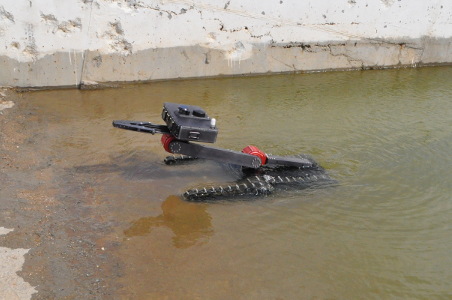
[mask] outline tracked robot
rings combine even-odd
[[[166,125],[159,125],[148,122],[116,120],[112,122],[114,127],[123,129],[152,134],[162,134],[161,141],[164,149],[173,155],[167,157],[164,161],[167,165],[175,165],[190,161],[201,159],[212,160],[227,165],[229,169],[239,173],[240,179],[235,182],[189,189],[182,195],[187,201],[200,201],[251,196],[268,195],[279,189],[300,189],[331,184],[335,182],[320,165],[307,155],[289,156],[279,156],[267,154],[254,146],[247,146],[241,151],[218,148],[206,145],[215,143],[218,133],[215,119],[209,117],[201,107],[197,106],[172,103],[164,103],[162,117]]]

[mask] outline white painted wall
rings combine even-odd
[[[15,68],[13,61],[45,69],[43,58],[60,53],[54,61],[68,72],[83,73],[87,54],[95,52],[97,56],[110,55],[125,58],[136,55],[141,51],[166,49],[200,47],[206,51],[211,50],[221,53],[224,62],[216,61],[219,75],[225,73],[221,66],[253,58],[256,53],[256,47],[262,49],[302,43],[312,45],[329,43],[334,44],[351,41],[366,43],[416,43],[415,48],[422,45],[419,41],[425,37],[442,40],[442,51],[447,52],[437,63],[452,62],[450,41],[452,37],[452,1],[447,0],[276,0],[72,0],[0,0],[0,56],[9,70],[0,71],[0,84],[29,85],[40,81],[26,76],[39,76],[34,69],[27,72],[23,65]],[[153,80],[151,73],[141,70],[147,75],[135,76],[129,70],[126,75],[118,76],[117,80]],[[178,77],[211,76],[216,74],[211,70],[205,74],[195,70],[183,73]],[[96,77],[93,72],[89,72],[92,79],[111,79],[115,81],[114,77],[101,75]],[[46,79],[50,85],[63,85],[68,83]],[[83,74],[78,74],[71,77],[76,81],[83,81]],[[254,73],[247,69],[232,74]],[[66,53],[67,58],[62,62],[61,53]],[[192,59],[191,54],[186,50],[188,60]],[[52,78],[46,72],[45,78]]]

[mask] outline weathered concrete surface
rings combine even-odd
[[[69,83],[74,83],[80,82],[82,54],[80,53],[65,53],[57,52],[34,61],[28,62],[21,62],[6,56],[0,57],[0,61],[2,66],[0,70],[0,78],[8,79],[2,83],[7,86],[24,87],[36,86],[38,87],[47,86],[72,85]]]
[[[279,72],[297,72],[340,69],[380,68],[452,63],[452,4],[449,0],[425,1],[385,0],[368,2],[350,1],[263,1],[199,0],[195,1],[177,0],[102,0],[54,1],[35,0],[31,1],[6,1],[0,4],[0,34],[3,45],[0,49],[0,85],[25,87],[62,86],[78,86],[83,83],[122,81],[145,81],[163,79]]]
[[[4,247],[0,247],[0,299],[11,300],[31,299],[32,294],[36,292],[34,288],[32,287],[20,277],[16,274],[21,270],[25,260],[24,255],[28,253],[29,250],[25,249],[12,249]],[[0,227],[0,236],[8,233],[12,231],[12,229]]]

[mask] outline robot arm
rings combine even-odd
[[[273,166],[282,166],[303,168],[308,169],[317,167],[313,163],[308,160],[301,158],[291,158],[269,155],[263,152],[254,146],[247,146],[241,152],[232,150],[217,148],[193,142],[215,143],[218,132],[215,120],[208,117],[204,110],[198,106],[184,105],[172,103],[164,103],[162,114],[162,118],[167,125],[159,125],[148,122],[126,121],[113,121],[113,126],[118,128],[140,132],[155,134],[163,134],[161,141],[165,150],[171,153],[212,160],[223,163],[227,163],[256,169],[264,165]]]

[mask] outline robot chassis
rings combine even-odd
[[[307,155],[289,156],[279,156],[267,154],[254,146],[247,146],[241,152],[227,149],[217,148],[197,143],[197,142],[210,143],[215,143],[218,132],[215,119],[209,117],[203,109],[197,106],[172,103],[166,102],[163,107],[162,118],[167,125],[159,125],[148,122],[116,120],[112,122],[114,127],[123,129],[152,134],[162,134],[161,140],[163,148],[168,152],[179,156],[169,156],[163,161],[168,165],[176,164],[197,159],[203,159],[212,160],[229,166],[231,170],[238,172],[241,178],[237,182],[221,185],[189,189],[182,195],[187,201],[200,201],[245,196],[266,195],[270,194],[278,188],[283,189],[300,189],[334,183],[325,170]]]

